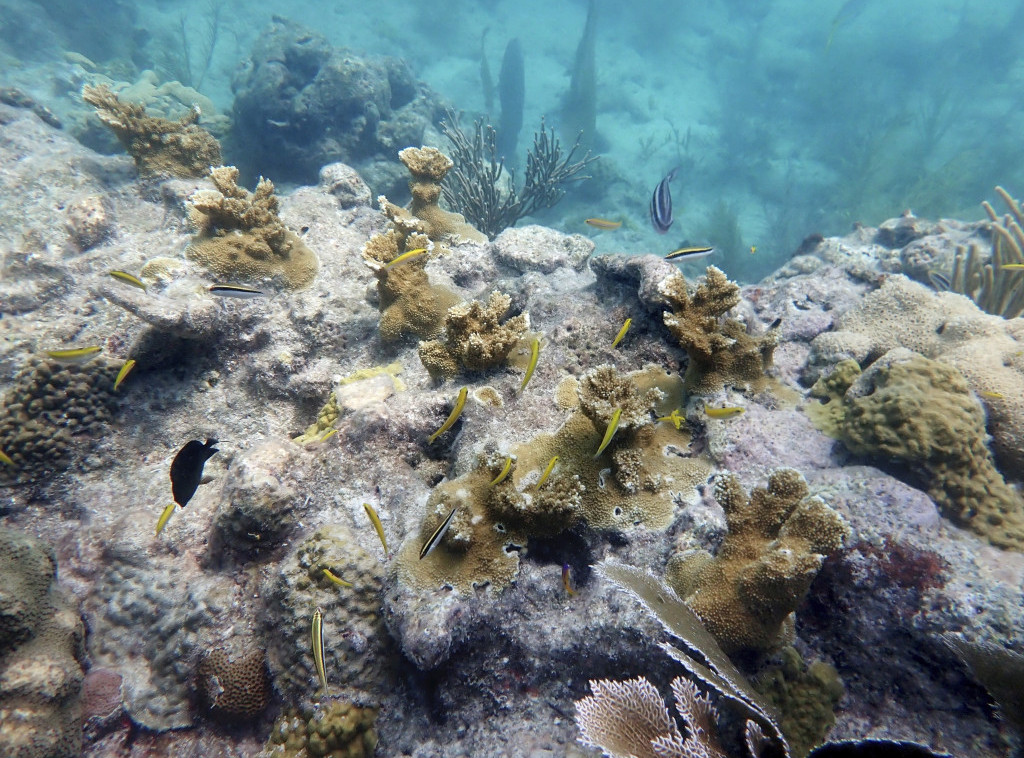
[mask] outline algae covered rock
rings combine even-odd
[[[82,716],[80,698],[83,675],[81,666],[84,629],[76,608],[62,596],[55,584],[57,566],[52,551],[39,540],[0,526],[0,755],[22,758],[74,758],[80,754],[82,743]]]
[[[372,707],[363,707],[344,699],[334,699],[321,708],[304,707],[297,710],[289,710],[281,714],[275,722],[266,747],[257,758],[372,758],[378,739],[374,727],[378,709]]]

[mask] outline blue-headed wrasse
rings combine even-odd
[[[428,437],[428,444],[432,444],[438,437],[447,431],[455,424],[462,412],[465,405],[468,394],[468,387],[463,387],[460,391],[455,404],[449,416],[439,429]]]
[[[495,486],[503,481],[508,476],[511,471],[513,460],[511,456],[508,456],[501,471],[489,484],[489,486]]]
[[[130,285],[146,291],[148,286],[137,277],[127,272],[119,270],[112,270],[108,272],[111,277]]]
[[[631,325],[632,318],[627,318],[614,339],[611,345],[612,349],[616,348],[626,335]]]
[[[524,390],[532,377],[538,363],[540,350],[540,342],[539,338],[534,338],[531,343],[531,352],[528,366],[520,387],[520,392]]]
[[[190,440],[177,453],[171,463],[170,472],[173,500],[184,508],[193,496],[202,481],[204,465],[208,459],[219,451],[215,446],[218,441],[214,439],[208,438],[205,443],[195,440]]]
[[[50,358],[61,363],[72,364],[78,364],[85,363],[91,360],[102,351],[102,347],[98,346],[86,346],[88,347],[48,350],[44,353]]]
[[[247,299],[265,297],[266,293],[258,289],[240,285],[226,284],[215,284],[208,287],[208,292],[219,297],[223,297]]]
[[[127,376],[133,369],[136,364],[135,359],[128,359],[122,366],[117,375],[113,387],[114,391],[116,391]]]
[[[673,224],[673,215],[671,191],[669,186],[680,168],[676,167],[669,172],[658,184],[652,196],[650,207],[650,215],[653,227],[660,234],[666,233]]]
[[[614,230],[619,228],[622,226],[622,222],[599,218],[585,218],[585,223],[595,228],[603,230]]]
[[[458,510],[458,505],[452,509],[452,510],[427,540],[422,547],[419,556],[420,560],[425,558],[437,547],[449,528],[455,515]]]
[[[616,408],[608,424],[603,438],[598,449],[593,457],[596,458],[600,456],[609,445],[618,427],[622,412],[622,408]]]
[[[375,530],[383,547],[386,557],[388,557],[389,553],[384,530],[378,515],[373,507],[369,503],[364,503],[363,507]]]
[[[575,583],[572,576],[571,567],[565,562],[562,567],[562,577],[563,585],[568,595],[571,597],[576,595]]]
[[[428,248],[417,248],[403,253],[384,265],[384,269],[388,269],[400,265],[428,252]]]
[[[678,261],[687,261],[704,258],[712,254],[714,250],[714,246],[692,246],[690,247],[683,247],[669,253],[665,256],[665,260]]]
[[[535,486],[538,489],[547,481],[554,469],[559,459],[559,456],[554,456],[550,460]]]
[[[323,616],[321,608],[317,607],[313,614],[311,622],[311,646],[315,666],[324,694],[329,696],[328,686],[324,662],[325,658],[324,652],[323,633]]]
[[[737,406],[715,407],[704,406],[704,412],[709,418],[718,419],[727,419],[741,414],[745,412],[745,408]]]

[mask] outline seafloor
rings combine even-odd
[[[664,575],[673,555],[725,545],[727,524],[711,483],[731,471],[746,489],[764,486],[772,469],[791,466],[850,529],[829,554],[774,644],[741,648],[735,660],[756,682],[828,663],[842,685],[791,696],[836,738],[908,739],[962,757],[1009,755],[1013,736],[942,633],[1008,650],[1024,651],[1024,558],[1018,513],[971,512],[963,502],[999,497],[1018,506],[1024,432],[1024,322],[985,314],[966,296],[934,291],[927,272],[951,267],[957,245],[991,245],[988,223],[928,222],[908,216],[840,238],[811,237],[783,268],[743,292],[731,314],[752,338],[777,341],[766,382],[731,381],[681,398],[682,428],[661,421],[663,451],[697,483],[670,477],[638,487],[663,494],[658,511],[618,508],[537,528],[485,555],[468,523],[439,551],[469,552],[452,575],[415,555],[451,504],[469,501],[480,460],[528,459],[531,450],[584,460],[557,435],[601,365],[620,376],[649,367],[681,377],[690,359],[663,319],[673,266],[654,256],[596,256],[588,239],[536,226],[509,229],[494,242],[453,242],[426,266],[431,280],[466,301],[507,293],[513,314],[529,313],[529,331],[515,352],[540,344],[536,372],[521,392],[524,358],[435,383],[419,358],[416,339],[381,340],[378,284],[363,247],[389,224],[355,174],[339,164],[324,170],[322,183],[281,194],[281,219],[316,253],[320,268],[310,287],[251,299],[219,299],[206,291],[213,278],[182,255],[192,233],[185,200],[209,181],[140,179],[129,157],[98,155],[24,109],[0,106],[0,282],[3,439],[32,453],[34,471],[6,471],[1,496],[0,642],[0,753],[25,756],[213,756],[363,754],[372,724],[379,756],[597,756],[579,743],[574,703],[589,694],[588,680],[646,677],[662,687],[682,670],[658,648],[662,629],[589,567],[608,559]],[[874,369],[832,402],[835,410],[883,394],[894,427],[872,446],[847,423],[845,444],[809,388],[844,358]],[[155,537],[156,521],[170,498],[169,462],[188,439],[220,441],[196,495]],[[897,365],[922,366],[898,347],[954,367],[952,375],[930,367],[931,382],[894,390]],[[44,350],[89,344],[104,348],[95,361],[66,369],[45,359]],[[329,696],[322,697],[310,645],[310,618],[321,608]],[[160,273],[145,293],[108,276],[111,269],[139,272],[148,263]],[[469,397],[455,428],[428,445],[464,385]],[[20,422],[31,403],[68,434]],[[386,556],[363,505],[379,513],[391,554]],[[996,469],[972,419],[987,418]],[[115,392],[112,376],[128,357],[138,364]],[[520,493],[535,487],[540,470],[517,473]],[[743,407],[741,415],[713,419],[704,408]],[[316,732],[320,712],[345,724]],[[342,588],[322,578],[325,567],[354,586]],[[612,342],[627,317],[632,327],[614,350]],[[971,460],[938,453],[967,446]],[[1012,486],[995,492],[999,470]]]

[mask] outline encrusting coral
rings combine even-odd
[[[237,185],[238,169],[232,166],[218,166],[208,171],[216,190],[199,190],[189,197],[189,215],[197,231],[186,250],[186,256],[227,282],[248,281],[262,283],[275,279],[286,289],[301,289],[311,284],[318,270],[318,263],[315,255],[295,233],[286,228],[278,216],[279,203],[272,181],[261,178],[253,194]]]
[[[446,584],[464,592],[485,584],[500,590],[515,577],[520,562],[517,548],[533,537],[552,537],[581,520],[593,529],[616,530],[640,525],[662,530],[670,523],[676,499],[691,496],[710,473],[707,461],[685,454],[690,438],[669,423],[655,424],[654,417],[667,415],[681,403],[682,380],[654,367],[626,375],[606,365],[585,375],[577,392],[580,407],[555,433],[540,435],[506,453],[494,451],[483,456],[475,469],[435,487],[427,503],[427,515],[416,537],[406,542],[395,560],[400,579],[405,584],[429,589]],[[459,509],[441,543],[426,558],[419,559],[419,548],[454,508]],[[619,424],[623,428],[600,455],[596,455],[615,403],[622,407]],[[554,456],[559,456],[547,480],[538,487],[541,476]],[[510,457],[510,470],[501,482],[492,485]]]
[[[453,164],[449,158],[435,148],[430,147],[410,148],[399,151],[399,157],[411,174],[409,185],[412,200],[408,211],[389,202],[382,196],[379,201],[382,209],[390,219],[418,220],[422,225],[422,231],[433,241],[438,242],[450,235],[477,242],[487,242],[487,237],[472,227],[461,214],[446,211],[439,206],[442,189],[441,183]]]
[[[84,100],[97,109],[97,115],[115,134],[135,162],[140,173],[144,175],[167,175],[186,178],[203,176],[211,167],[221,164],[220,145],[214,137],[196,124],[201,114],[196,105],[177,121],[147,115],[145,107],[138,104],[122,102],[105,84],[97,87],[85,86],[82,95]]]
[[[658,290],[671,306],[673,311],[664,313],[664,323],[688,354],[689,361],[685,377],[686,390],[701,394],[714,393],[727,384],[758,388],[764,383],[767,370],[771,367],[777,338],[774,332],[759,336],[749,335],[743,323],[723,316],[740,302],[739,287],[715,266],[708,266],[705,278],[692,295],[688,292],[685,278],[677,271],[659,283]]]
[[[1024,551],[1024,500],[1012,487],[1008,486],[994,464],[987,442],[984,410],[965,379],[955,368],[904,349],[895,349],[878,360],[847,390],[841,432],[846,446],[856,454],[889,456],[906,462],[921,472],[928,492],[946,517],[988,538],[995,545]]]
[[[451,307],[444,319],[444,340],[432,340],[419,343],[419,353],[421,360],[434,379],[449,379],[457,375],[460,370],[481,371],[503,364],[514,346],[520,341],[529,327],[529,314],[520,314],[501,322],[511,304],[511,298],[502,292],[493,291],[486,304],[476,300]]]
[[[268,705],[271,697],[271,684],[267,669],[265,651],[253,648],[237,652],[223,646],[212,649],[204,657],[197,668],[197,687],[202,701],[215,717],[228,721],[242,721],[258,717]]]
[[[839,549],[850,532],[843,519],[819,498],[810,496],[805,480],[796,470],[783,468],[770,473],[767,488],[755,488],[748,497],[736,475],[724,474],[715,479],[714,496],[725,512],[728,531],[716,556],[702,550],[679,553],[670,559],[666,573],[667,584],[694,610],[727,653],[770,650],[783,642],[787,632],[785,628],[827,556]]]
[[[333,699],[319,708],[306,707],[298,711],[287,711],[281,714],[275,722],[265,749],[259,754],[257,758],[372,758],[377,744],[377,737],[374,725],[377,715],[377,709],[372,707],[362,707],[343,699]]]

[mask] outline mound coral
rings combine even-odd
[[[677,271],[659,283],[658,290],[673,309],[664,314],[664,323],[688,354],[689,361],[684,381],[688,390],[700,394],[714,393],[726,385],[746,385],[757,388],[764,384],[767,370],[771,367],[777,339],[773,331],[761,336],[749,335],[743,323],[723,316],[740,302],[739,287],[714,266],[706,268],[705,280],[691,296],[684,278]]]
[[[307,707],[297,711],[286,711],[275,722],[265,750],[260,754],[260,758],[310,758],[314,756],[328,758],[372,758],[378,740],[373,726],[377,715],[377,709],[372,707],[362,707],[344,699],[335,699],[316,709]]]
[[[189,197],[189,215],[198,230],[185,252],[187,257],[228,282],[247,281],[261,283],[274,279],[287,289],[300,289],[309,285],[316,275],[318,267],[316,256],[295,233],[286,228],[277,215],[279,204],[272,181],[261,178],[253,194],[237,185],[239,170],[232,166],[219,166],[208,171],[216,190],[199,190]]]
[[[511,304],[511,297],[494,290],[485,304],[476,300],[451,307],[444,320],[444,339],[421,342],[419,346],[420,359],[434,379],[451,379],[461,370],[482,371],[503,364],[514,346],[520,341],[529,327],[529,314],[520,314],[501,322]]]
[[[13,460],[14,466],[0,466],[0,481],[37,479],[67,466],[76,447],[81,443],[102,437],[112,416],[115,401],[113,384],[121,364],[101,357],[84,364],[64,365],[47,359],[32,361],[14,376],[14,384],[5,397],[0,419],[0,448]]]
[[[55,583],[57,566],[52,550],[36,539],[5,528],[0,528],[0,724],[0,755],[30,758],[73,758],[80,755],[82,747],[80,694],[83,676],[81,664],[84,629],[76,607],[60,594]]]
[[[714,494],[725,513],[728,531],[716,556],[702,550],[678,553],[669,560],[666,581],[695,612],[726,652],[770,650],[785,639],[785,629],[827,556],[840,548],[849,531],[843,519],[819,498],[810,496],[806,482],[796,470],[782,468],[770,473],[767,488],[755,488],[748,498],[737,477],[729,473],[715,478]]]
[[[844,442],[853,453],[898,458],[919,470],[928,492],[946,517],[988,538],[994,545],[1024,550],[1024,502],[997,470],[986,444],[985,412],[962,375],[955,368],[899,348],[886,354],[865,371],[846,393],[844,417],[840,427]]]
[[[217,647],[207,653],[199,664],[197,672],[197,684],[201,699],[215,717],[228,721],[237,721],[255,718],[260,715],[270,702],[271,685],[267,669],[265,653],[261,650],[251,649],[236,654],[226,647]]]
[[[84,100],[97,109],[97,115],[114,133],[134,160],[140,173],[144,175],[167,175],[179,177],[201,177],[212,167],[221,164],[220,145],[214,137],[196,124],[201,114],[195,106],[182,118],[175,121],[147,115],[145,106],[123,102],[105,84],[97,87],[84,87],[82,95]]]
[[[530,537],[550,537],[583,520],[593,529],[614,530],[640,525],[663,530],[670,522],[676,498],[691,496],[710,473],[706,461],[683,454],[690,439],[670,424],[655,424],[653,419],[677,408],[682,394],[682,381],[655,367],[624,375],[605,365],[584,376],[577,393],[578,410],[553,434],[543,434],[505,454],[493,452],[483,456],[474,470],[434,488],[427,505],[428,512],[417,537],[406,542],[396,560],[400,579],[407,585],[430,588],[446,584],[465,592],[484,584],[500,590],[514,578],[519,566],[518,550]],[[418,556],[421,546],[453,508],[459,509],[440,545],[422,561]],[[622,408],[617,434],[601,456],[595,456],[611,417],[613,402]],[[559,458],[546,481],[538,487],[543,472],[555,456]],[[510,470],[504,480],[492,485],[510,457]]]

